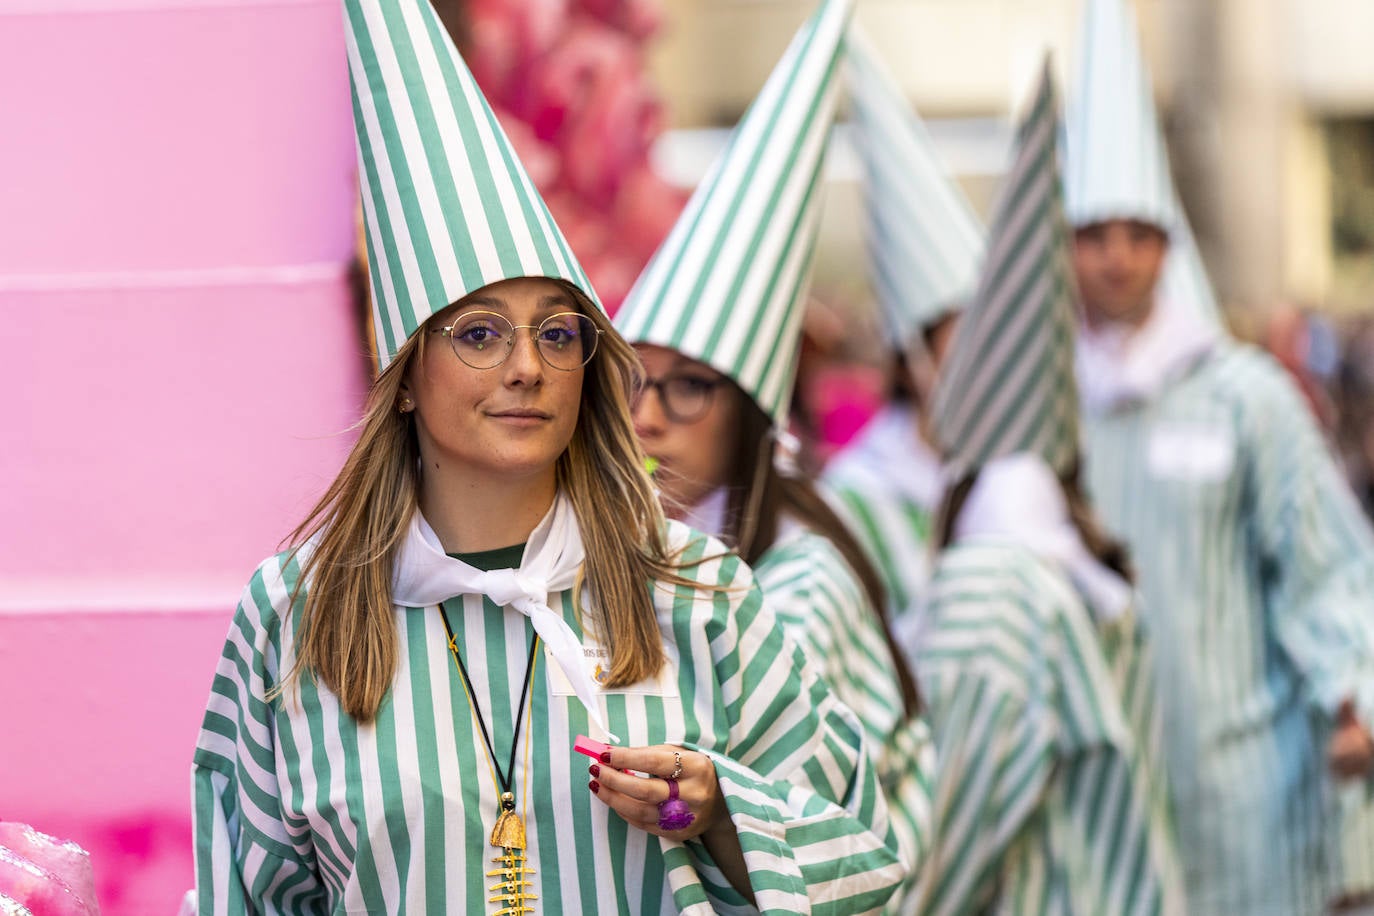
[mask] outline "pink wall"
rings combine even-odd
[[[0,642],[0,816],[73,838],[90,849],[106,914],[170,914],[190,884],[189,761],[210,677],[238,593],[257,561],[273,551],[334,473],[348,444],[364,386],[363,349],[346,276],[353,245],[354,159],[338,0],[0,0],[0,244]]]

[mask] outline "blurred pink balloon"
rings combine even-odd
[[[661,6],[654,0],[577,0],[578,7],[590,15],[615,28],[624,31],[641,42],[657,32],[662,23]]]
[[[465,43],[464,57],[486,96],[518,110],[521,95],[529,73],[551,50],[564,32],[569,11],[568,0],[472,0],[467,9],[467,25],[471,39]]]
[[[492,109],[535,186],[541,189],[555,187],[560,180],[562,164],[558,150],[538,138],[530,125],[509,111],[494,104]]]
[[[37,831],[28,825],[11,822],[0,822],[0,902],[8,900],[21,904],[34,913],[56,916],[99,916],[89,855],[76,844],[62,841]]]
[[[652,256],[673,226],[685,205],[688,194],[663,179],[649,167],[646,160],[641,162],[622,177],[612,217],[619,243],[623,249],[633,253],[642,265]]]

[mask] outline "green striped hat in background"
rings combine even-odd
[[[614,320],[628,341],[665,346],[707,364],[734,380],[781,427],[785,422],[796,373],[804,304],[819,217],[822,171],[839,90],[837,72],[853,0],[824,0],[818,12],[802,27],[673,228],[635,284]]]
[[[348,58],[379,366],[385,368],[406,339],[432,315],[466,295],[497,281],[528,276],[562,279],[577,286],[596,302],[593,289],[428,0],[344,0]]]
[[[871,44],[854,25],[848,40],[848,71],[854,144],[864,165],[864,199],[867,221],[867,244],[871,281],[893,345],[906,347],[920,330],[961,307],[974,290],[984,243],[982,226],[969,202],[938,159],[928,132]]]
[[[941,375],[934,403],[935,438],[954,479],[1007,454],[1035,453],[1061,474],[1069,469],[1078,451],[1078,401],[1074,375],[1073,337],[1076,322],[1069,250],[1057,161],[1057,98],[1047,57],[1033,105],[1018,127],[1015,157],[998,202],[988,240],[988,251],[977,292],[963,315]]]
[[[1135,18],[1124,0],[1086,0],[1080,29],[1077,65],[1066,108],[1065,192],[1067,217],[1072,225],[1081,226],[1110,219],[1137,219],[1160,227],[1170,235],[1170,250],[1160,285],[1160,295],[1189,304],[1214,323],[1221,324],[1220,310],[1175,187],[1153,99],[1152,82],[1141,52]]]

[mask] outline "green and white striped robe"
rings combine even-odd
[[[217,670],[193,766],[197,888],[201,913],[489,913],[490,833],[499,802],[479,735],[436,608],[397,608],[395,616],[401,652],[395,681],[374,724],[362,725],[341,712],[331,692],[305,677],[298,702],[266,697],[291,662],[299,608],[288,610],[299,567],[280,556],[263,563],[244,592]],[[668,535],[697,580],[722,591],[660,585],[653,590],[669,662],[658,680],[604,693],[610,727],[630,745],[680,744],[712,755],[723,795],[738,831],[760,911],[771,913],[859,913],[879,910],[906,877],[875,771],[865,760],[860,726],[776,624],[746,566],[718,544],[673,523]],[[588,791],[588,760],[572,751],[575,735],[593,733],[586,712],[545,653],[538,653],[527,720],[533,747],[519,754],[514,777],[519,805],[527,806],[528,851],[540,913],[752,912],[697,842],[673,843],[630,827]],[[499,753],[509,745],[532,630],[525,616],[470,594],[451,602],[449,616]],[[582,633],[569,591],[549,596],[577,633]]]
[[[859,540],[881,576],[887,595],[890,621],[910,612],[920,598],[929,576],[931,561],[930,540],[934,515],[942,492],[939,459],[920,436],[915,408],[890,404],[877,414],[852,443],[826,466],[822,479],[831,503]]]
[[[835,546],[821,535],[799,528],[773,545],[754,566],[758,583],[779,620],[819,668],[835,695],[856,713],[874,756],[894,828],[911,871],[908,890],[919,872],[929,840],[931,785],[935,770],[935,757],[928,727],[921,717],[907,718],[888,643],[857,578]],[[900,913],[905,894],[896,895],[891,910]]]
[[[1148,699],[1142,700],[1132,616],[1098,623],[1059,567],[1010,542],[971,539],[943,551],[937,562],[915,657],[940,759],[935,796],[934,840],[921,882],[916,912],[923,914],[995,913],[1076,916],[1181,913],[1181,879],[1147,753],[1130,725],[1150,720]]]
[[[1333,889],[1334,839],[1326,763],[1326,715],[1346,696],[1356,697],[1364,723],[1374,722],[1374,541],[1295,389],[1277,365],[1253,348],[1225,342],[1151,400],[1085,419],[1087,470],[1092,497],[1110,528],[1128,542],[1140,575],[1158,672],[1174,815],[1192,910],[1199,913],[1317,914]]]

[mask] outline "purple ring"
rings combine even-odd
[[[668,798],[658,805],[659,811],[658,827],[665,831],[676,831],[685,829],[694,822],[695,816],[687,804],[679,798],[678,782],[674,780],[667,780],[669,791]]]

